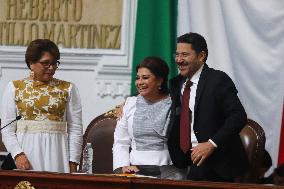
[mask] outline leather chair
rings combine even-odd
[[[113,158],[112,152],[113,140],[113,135],[117,121],[116,122],[117,116],[116,109],[114,109],[97,117],[93,120],[91,122],[86,129],[86,130],[83,137],[83,150],[87,143],[91,143],[93,149],[93,153],[92,172],[96,174],[108,174],[113,173]],[[82,170],[82,155],[81,157],[81,162],[80,160],[79,170]]]
[[[246,173],[240,177],[236,178],[236,182],[255,183],[257,183],[261,173],[261,168],[262,166],[265,147],[265,142],[266,140],[264,131],[262,127],[256,122],[250,119],[248,119],[247,124],[242,130],[240,133],[240,136],[246,152],[249,162],[249,167]]]

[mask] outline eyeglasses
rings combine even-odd
[[[60,62],[58,61],[53,62],[45,61],[41,61],[39,62],[43,67],[48,68],[51,66],[54,68],[58,68],[60,64]]]
[[[177,51],[173,56],[174,58],[178,58],[181,57],[183,59],[188,58],[186,57],[190,56],[190,53],[186,52],[177,53]]]

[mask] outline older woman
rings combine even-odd
[[[113,167],[116,173],[140,173],[140,174],[162,178],[179,179],[183,179],[187,170],[179,170],[173,166],[169,154],[167,144],[167,135],[169,120],[171,101],[168,93],[168,89],[167,85],[169,69],[167,65],[162,59],[155,57],[146,57],[136,68],[137,74],[135,83],[139,94],[137,97],[128,97],[123,108],[123,114],[121,118],[117,123],[114,135],[113,154]]]
[[[51,41],[47,39],[38,39],[31,42],[26,51],[25,60],[28,67],[31,71],[29,76],[23,79],[10,82],[7,87],[3,96],[2,111],[2,125],[5,125],[15,119],[17,115],[22,116],[22,119],[2,130],[2,135],[5,146],[12,156],[18,169],[43,171],[62,172],[66,173],[75,171],[80,158],[82,143],[82,115],[80,97],[77,89],[73,83],[53,78],[59,64],[60,55],[58,47]]]

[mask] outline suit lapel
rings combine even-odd
[[[171,117],[168,129],[169,130],[168,133],[170,133],[173,127],[176,127],[180,125],[174,125],[175,119],[176,116],[180,113],[181,105],[180,96],[181,98],[181,89],[183,82],[185,78],[184,78],[180,75],[179,75],[171,82],[170,89],[171,87],[170,91],[171,91],[170,93],[172,101],[171,112]]]
[[[174,87],[173,93],[174,91],[173,95],[176,107],[182,106],[181,105],[180,99],[181,97],[181,89],[184,82],[186,78],[183,77],[179,75],[174,83],[174,84],[173,88]]]
[[[207,64],[204,64],[204,66],[200,76],[199,81],[197,87],[196,95],[195,99],[195,103],[194,110],[195,114],[194,118],[196,121],[196,117],[197,115],[201,95],[204,89],[206,82],[206,81],[208,77],[207,77],[209,73],[209,68]]]

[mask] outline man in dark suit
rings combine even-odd
[[[221,71],[215,70],[211,68],[205,63],[208,55],[208,51],[206,41],[202,36],[196,33],[188,33],[177,38],[177,46],[175,58],[176,63],[180,72],[178,76],[170,80],[170,92],[172,100],[171,114],[169,136],[168,144],[171,157],[175,166],[179,168],[184,168],[190,166],[188,179],[195,180],[220,181],[232,181],[246,170],[248,166],[248,161],[240,138],[239,133],[246,123],[247,119],[245,111],[237,95],[237,90],[233,82],[228,75]],[[191,81],[188,106],[190,110],[186,112],[188,122],[186,123],[188,131],[181,130],[181,122],[184,122],[185,118],[181,116],[182,112],[188,108],[183,108],[187,103],[183,104],[183,96],[186,86],[187,81]],[[184,133],[188,133],[189,146],[188,149],[181,147],[181,137],[184,141]]]

